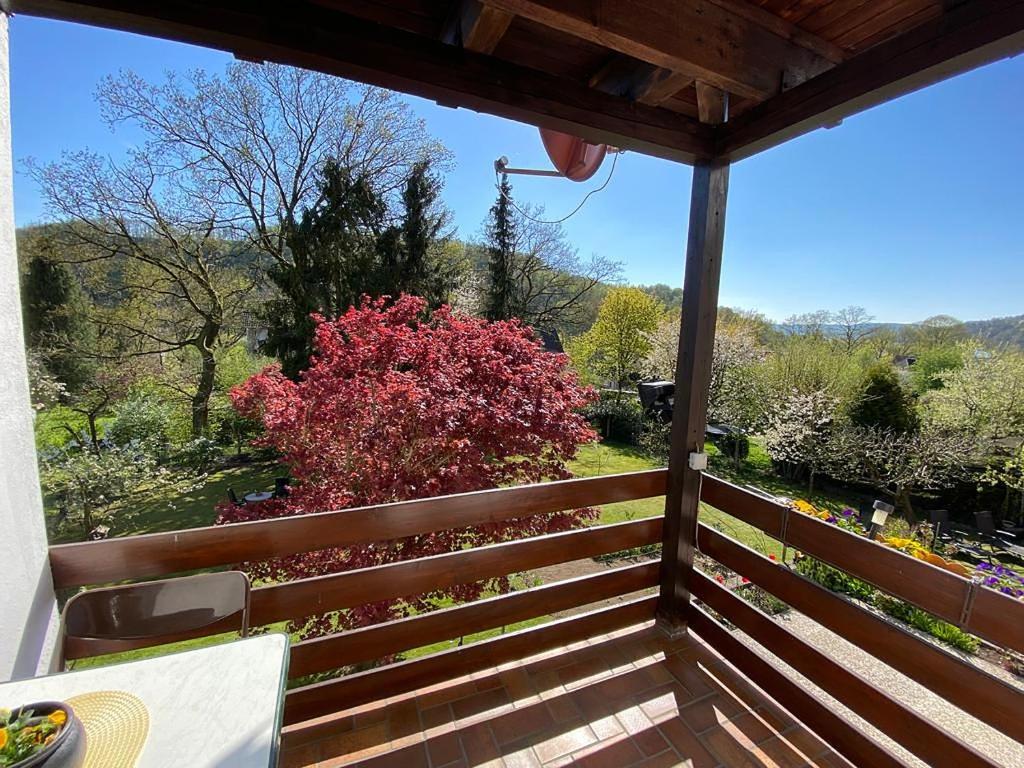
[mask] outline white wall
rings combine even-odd
[[[13,184],[9,97],[8,18],[0,12],[0,585],[0,680],[30,677],[48,668],[56,620],[56,605],[47,556],[47,542],[37,470],[23,336],[13,209]]]

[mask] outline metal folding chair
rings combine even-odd
[[[66,603],[62,616],[59,648],[61,669],[70,660],[131,650],[235,630],[247,637],[251,588],[248,576],[240,571],[226,571],[85,591],[74,596]]]

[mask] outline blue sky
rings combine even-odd
[[[976,71],[846,120],[837,129],[821,130],[735,165],[732,169],[721,295],[721,304],[757,309],[776,319],[800,312],[858,304],[885,322],[908,322],[943,312],[968,320],[1024,313],[1024,141],[1024,85],[1024,55]],[[156,80],[167,70],[223,68],[231,58],[224,53],[75,25],[16,16],[11,23],[12,105],[15,161],[56,159],[62,149],[88,148],[118,156],[134,137],[109,131],[101,122],[92,94],[101,77],[124,67]],[[594,252],[622,261],[626,280],[637,283],[681,284],[690,177],[687,167],[630,153],[621,157],[611,183],[566,224],[572,241],[584,255]],[[434,134],[454,151],[456,166],[446,181],[445,197],[462,237],[476,237],[494,197],[493,159],[506,154],[515,166],[544,167],[547,163],[534,127],[410,98]],[[607,165],[590,183],[578,184],[556,179],[513,178],[517,200],[546,205],[548,216],[561,217],[604,180]],[[40,222],[45,212],[34,184],[19,170],[14,181],[17,224]]]

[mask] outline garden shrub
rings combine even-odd
[[[842,593],[869,603],[875,598],[877,591],[871,585],[840,570],[832,567],[812,557],[804,556],[795,561],[796,571],[811,580],[832,591]]]
[[[115,405],[113,409],[113,420],[105,431],[105,436],[116,445],[123,446],[137,444],[155,455],[164,454],[169,443],[169,434],[173,407],[153,394],[145,393],[135,393]]]
[[[665,423],[652,419],[645,419],[638,441],[638,446],[643,453],[661,465],[666,466],[669,460],[671,423]]]
[[[174,457],[175,464],[183,467],[187,467],[198,473],[205,472],[222,457],[222,449],[214,440],[204,437],[198,437],[184,444],[176,453]]]
[[[598,433],[605,439],[637,446],[645,419],[638,399],[629,395],[617,395],[613,393],[602,393],[599,400],[584,407],[583,414]]]

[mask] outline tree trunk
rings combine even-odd
[[[91,451],[98,456],[100,452],[98,440],[98,412],[91,412],[87,414],[87,419],[91,442]]]
[[[894,495],[894,499],[897,509],[901,510],[908,523],[912,524],[916,522],[917,518],[911,502],[911,495],[908,489],[899,488]]]
[[[209,404],[215,384],[216,362],[213,350],[214,343],[219,333],[219,326],[209,326],[204,330],[201,343],[196,346],[201,356],[201,367],[197,388],[192,400],[192,434],[194,438],[202,436],[206,433],[209,421]]]
[[[813,468],[809,468],[809,472],[808,473],[809,477],[808,490],[808,496],[813,495],[814,491],[815,472]]]

